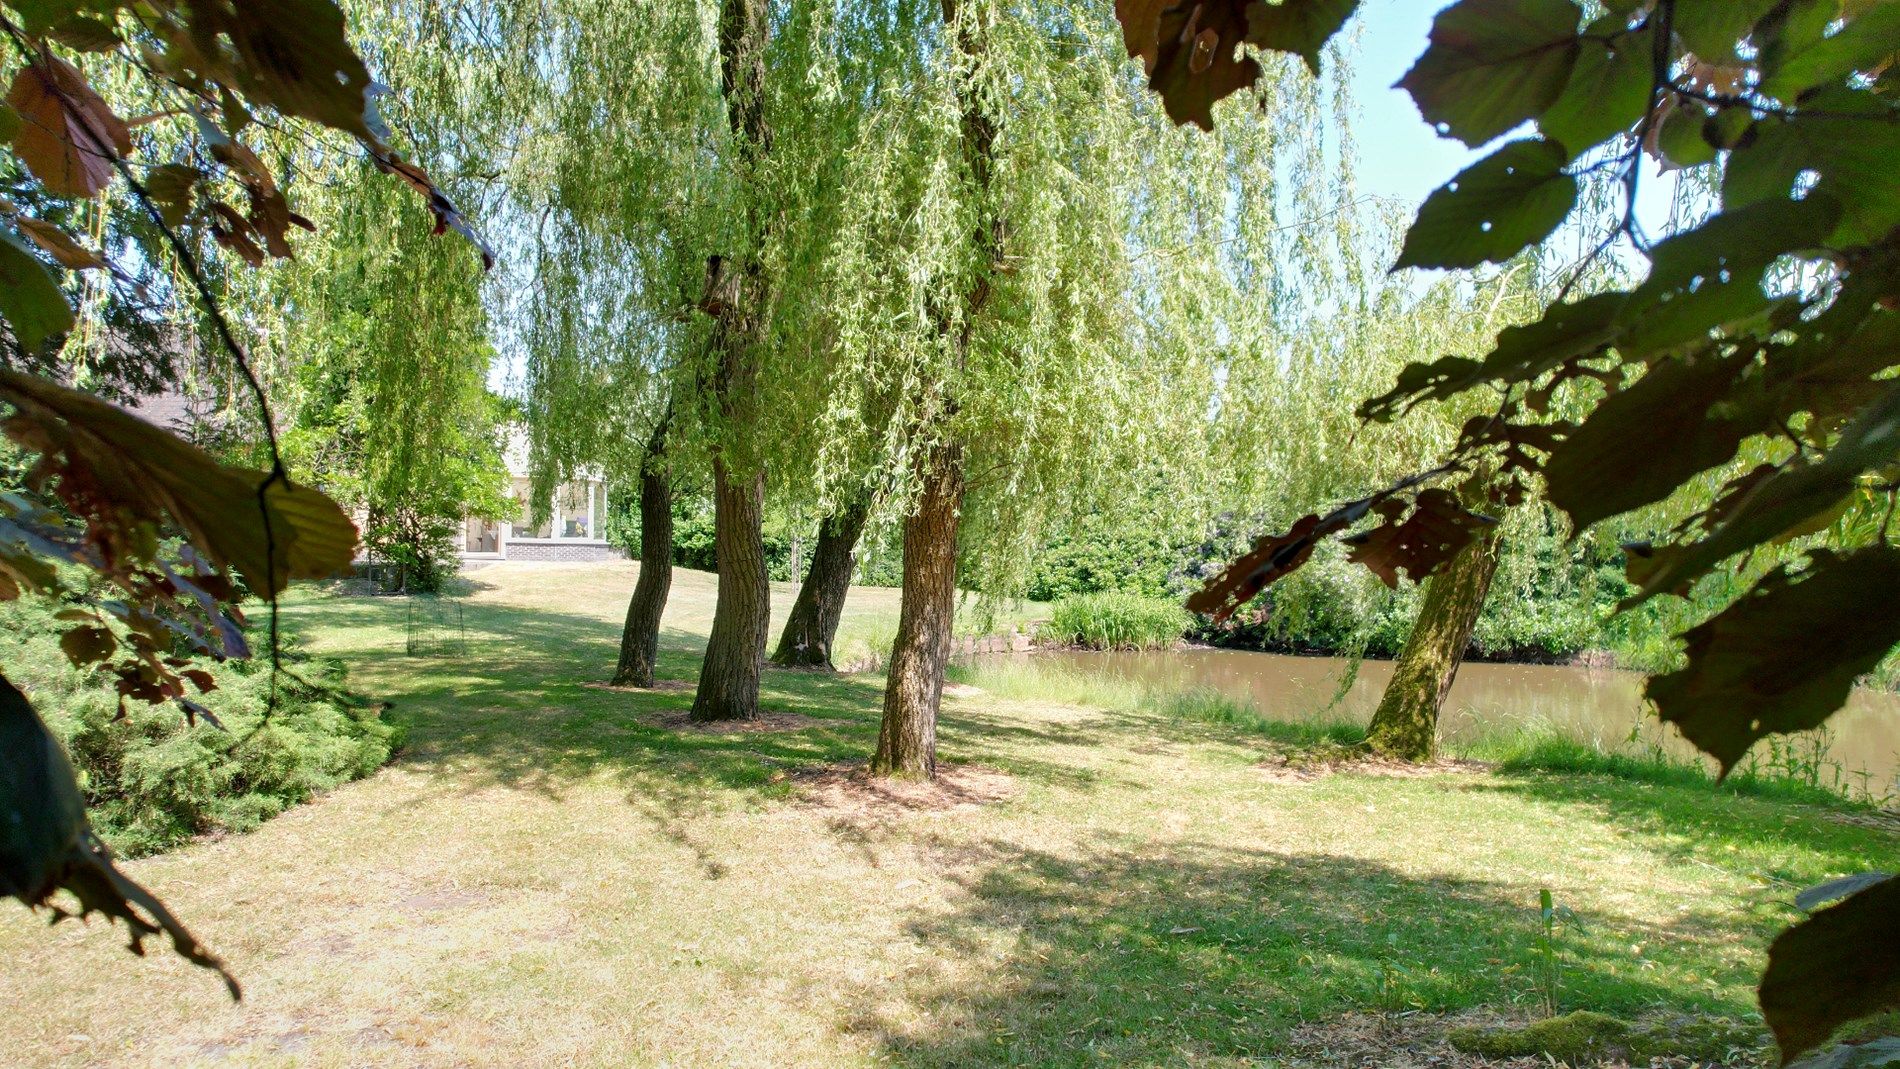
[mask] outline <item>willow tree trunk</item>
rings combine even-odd
[[[957,540],[964,489],[963,459],[959,446],[945,443],[930,450],[919,497],[903,528],[903,580],[899,623],[888,672],[878,746],[871,765],[873,774],[928,779],[936,772],[936,723],[951,646],[956,593]]]
[[[1481,536],[1459,554],[1443,570],[1429,579],[1414,626],[1367,732],[1367,744],[1378,754],[1405,761],[1428,761],[1435,755],[1440,709],[1454,681],[1482,609],[1499,560],[1498,537],[1494,531]]]
[[[690,718],[700,721],[758,718],[759,690],[769,618],[769,582],[762,535],[764,475],[732,476],[721,460],[715,458],[715,551],[718,576],[717,608]]]
[[[660,625],[672,578],[673,527],[671,478],[666,455],[666,439],[670,419],[663,419],[648,442],[641,465],[639,574],[628,606],[613,685],[647,687],[653,686]]]
[[[713,453],[716,558],[718,585],[714,619],[691,716],[694,721],[756,719],[759,714],[759,684],[769,623],[769,584],[762,537],[764,473],[756,442],[750,440],[755,414],[756,365],[766,287],[756,250],[760,232],[757,196],[747,195],[748,248],[736,268],[720,257],[711,258],[704,309],[716,317],[712,394],[724,425]],[[764,82],[768,25],[766,0],[723,0],[718,28],[723,89],[736,155],[734,163],[741,188],[751,195],[771,140],[764,112]]]
[[[964,456],[961,444],[951,439],[932,446],[923,460],[922,484],[916,505],[905,521],[900,622],[890,661],[878,747],[871,766],[873,774],[920,778],[934,778],[936,726],[954,622],[957,539],[965,486]],[[970,195],[979,207],[970,237],[979,265],[968,279],[957,315],[946,311],[937,318],[955,353],[957,375],[967,366],[975,324],[988,301],[1004,243],[1004,220],[991,208],[997,125],[979,85],[988,44],[982,16],[960,17],[957,0],[941,0],[942,17],[957,50],[968,62],[958,69],[956,91],[960,112],[961,151]],[[958,409],[955,376],[940,386],[947,395],[940,408],[952,420]]]
[[[809,570],[799,590],[771,661],[781,666],[833,669],[833,647],[855,564],[855,550],[870,513],[869,496],[859,496],[825,519],[812,554]]]

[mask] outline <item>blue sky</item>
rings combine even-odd
[[[1354,132],[1361,158],[1357,178],[1362,192],[1398,198],[1414,205],[1478,156],[1455,140],[1439,137],[1423,119],[1406,93],[1392,87],[1426,48],[1432,17],[1447,4],[1446,0],[1366,0],[1354,20],[1361,37],[1353,78],[1354,94],[1361,112]]]
[[[1360,158],[1356,178],[1361,192],[1396,198],[1415,205],[1455,174],[1487,153],[1466,148],[1454,139],[1439,137],[1419,114],[1408,93],[1393,87],[1426,48],[1433,18],[1451,0],[1365,0],[1347,29],[1360,33],[1352,80],[1359,113],[1354,132]],[[1638,198],[1638,218],[1651,233],[1658,233],[1667,217],[1676,178],[1660,176],[1653,161],[1647,160]],[[1531,131],[1526,127],[1504,135],[1499,141],[1526,136]]]

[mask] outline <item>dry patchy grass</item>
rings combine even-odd
[[[6,961],[0,1061],[31,1065],[487,1066],[1264,1065],[1292,1056],[1317,1065],[1298,1027],[1364,1010],[1452,1012],[1532,1003],[1536,889],[1549,886],[1583,921],[1565,942],[1565,1004],[1611,1010],[1745,1013],[1768,935],[1792,916],[1791,889],[1845,871],[1900,863],[1891,831],[1837,823],[1820,811],[1642,784],[1484,773],[1407,778],[1340,773],[1293,787],[1259,773],[1270,742],[1245,731],[1140,708],[1108,709],[965,689],[947,698],[940,742],[970,797],[948,805],[872,799],[843,767],[865,760],[875,741],[880,679],[769,671],[764,704],[802,718],[781,730],[724,734],[677,730],[690,693],[591,688],[610,665],[632,566],[497,568],[477,573],[465,606],[467,656],[407,657],[400,600],[301,595],[289,616],[317,649],[349,659],[359,689],[392,700],[411,742],[391,766],[244,834],[131,864],[238,972],[248,998],[232,1006],[213,978],[163,954],[133,960],[101,925],[46,927],[17,908],[0,915],[0,960]],[[691,680],[710,613],[712,577],[683,573],[667,617],[660,675]],[[848,605],[846,626],[859,636],[889,625],[895,594],[861,590]]]

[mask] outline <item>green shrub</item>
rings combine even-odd
[[[1154,649],[1170,647],[1180,641],[1193,622],[1186,610],[1176,601],[1117,593],[1099,593],[1067,598],[1055,604],[1046,634],[1054,641],[1100,649]]]
[[[12,638],[0,667],[28,695],[72,757],[96,829],[117,852],[132,856],[158,852],[204,832],[243,832],[319,792],[368,774],[385,762],[398,742],[396,730],[341,691],[342,667],[286,650],[286,664],[302,680],[280,679],[277,709],[267,722],[264,717],[270,683],[269,661],[236,661],[208,667],[218,687],[196,698],[222,722],[224,731],[207,723],[188,725],[180,708],[128,702],[121,718],[117,695],[100,674],[73,670],[60,651],[49,607],[17,603],[0,608],[0,627]]]

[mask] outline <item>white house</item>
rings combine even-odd
[[[514,517],[495,522],[472,517],[465,521],[461,557],[466,565],[477,566],[502,560],[579,562],[622,558],[627,554],[602,538],[607,512],[607,483],[598,470],[584,469],[555,489],[550,517],[538,526],[534,524],[529,474],[527,438],[519,428],[509,428],[504,454],[512,491],[518,507]]]

